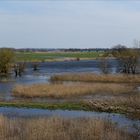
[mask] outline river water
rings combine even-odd
[[[0,99],[3,100],[12,100],[11,91],[16,84],[24,84],[26,85],[38,83],[45,83],[49,82],[49,80],[50,76],[56,74],[84,72],[99,73],[101,73],[99,66],[99,61],[101,60],[90,60],[88,61],[84,60],[86,61],[82,61],[62,62],[51,62],[39,63],[38,69],[40,70],[34,71],[33,70],[30,63],[27,64],[27,67],[22,77],[18,77],[16,78],[12,75],[8,82],[0,82]],[[52,110],[34,109],[19,108],[9,107],[0,107],[0,114],[5,115],[11,117],[38,117],[51,116],[72,117],[76,118],[79,117],[92,117],[104,119],[108,119],[118,124],[120,128],[121,127],[124,127],[129,130],[133,130],[136,125],[140,127],[140,121],[138,120],[132,120],[123,115],[112,113],[102,113],[96,112],[78,111],[58,110],[50,111]],[[109,69],[110,73],[116,73],[117,69],[117,64],[116,60],[109,60],[110,62],[110,67]]]

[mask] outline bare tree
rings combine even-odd
[[[18,63],[14,65],[15,78],[16,77],[18,76],[21,77],[23,72],[24,72],[26,66],[25,62],[21,63]]]
[[[133,47],[136,48],[140,48],[140,41],[136,39],[134,39],[133,43]]]
[[[39,64],[36,62],[35,61],[32,65],[33,69],[33,71],[37,71],[38,69]]]
[[[113,56],[117,58],[119,61],[121,65],[122,71],[122,72],[130,74],[129,73],[135,74],[136,72],[136,68],[138,65],[139,58],[140,54],[139,49],[133,48],[127,48],[126,46],[120,45],[118,45],[114,47],[112,51]]]
[[[104,74],[108,74],[109,72],[110,67],[109,60],[105,57],[103,57],[100,62],[99,65],[99,67],[102,73]]]

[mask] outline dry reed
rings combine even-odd
[[[90,73],[82,73],[80,74],[67,74],[59,75],[55,75],[51,77],[51,81],[74,81],[89,82],[107,82],[122,83],[140,83],[140,75],[131,75],[115,74],[117,75],[113,74],[115,75],[111,74],[99,74],[101,75]]]
[[[137,136],[132,135],[120,128],[119,128],[108,120],[108,121],[97,119],[88,118],[70,119],[65,119],[57,117],[45,118],[32,118],[28,119],[18,118],[13,118],[9,119],[9,118],[2,116],[0,116],[0,140],[136,140]]]
[[[106,94],[114,94],[112,95],[119,94],[123,94],[130,93],[134,92],[134,88],[133,86],[129,86],[117,84],[109,84],[97,83],[93,84],[87,83],[89,84],[79,83],[75,83],[73,84],[37,84],[26,86],[21,85],[17,85],[13,90],[13,96],[22,97],[44,97],[59,98],[70,97],[84,95],[101,94],[99,95]]]

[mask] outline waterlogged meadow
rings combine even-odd
[[[140,38],[140,22],[139,18],[140,14],[140,1],[126,0],[117,2],[114,0],[31,0],[0,0],[0,140],[140,140],[140,41],[136,39]]]
[[[18,140],[22,139],[37,140],[37,139],[44,140],[60,140],[64,139],[69,140],[95,140],[134,140],[138,140],[140,136],[139,132],[140,128],[140,92],[139,88],[140,84],[140,79],[139,75],[128,75],[116,74],[115,60],[109,60],[113,66],[109,69],[111,74],[102,74],[98,66],[99,60],[80,60],[82,61],[54,62],[39,63],[38,68],[35,72],[31,64],[33,63],[27,63],[27,67],[21,77],[16,77],[12,76],[8,79],[1,81],[0,92],[1,99],[0,100],[0,139],[5,140]]]

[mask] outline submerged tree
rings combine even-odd
[[[32,65],[33,69],[33,71],[37,71],[38,69],[39,64],[36,62],[35,61]]]
[[[14,68],[15,76],[16,78],[17,76],[21,77],[23,72],[25,71],[26,63],[24,62],[20,63],[15,64],[13,68]]]
[[[135,74],[136,72],[136,68],[138,65],[140,54],[139,49],[133,48],[127,48],[126,46],[120,45],[115,46],[112,50],[112,53],[114,57],[115,57],[119,60],[121,67],[122,72],[129,74],[130,73]]]
[[[11,65],[14,60],[14,55],[15,57],[13,49],[7,48],[1,48],[0,51],[0,74],[5,75],[7,75],[12,67],[11,66]]]
[[[108,74],[109,72],[110,67],[109,60],[106,58],[102,58],[99,64],[99,67],[102,73],[104,74]]]
[[[110,51],[106,51],[106,53],[105,51],[101,58],[99,64],[99,68],[103,74],[109,74],[111,71],[111,63],[110,65],[109,57],[112,57],[112,53],[111,55]]]

